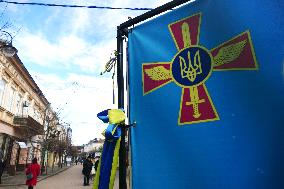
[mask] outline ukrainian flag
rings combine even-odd
[[[139,126],[131,129],[132,188],[137,189],[268,189],[284,189],[284,50],[284,0],[196,0],[133,26],[128,34],[129,106],[129,117],[130,123],[136,121]]]

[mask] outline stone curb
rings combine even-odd
[[[68,166],[70,167],[63,168],[57,172],[54,173],[49,175],[43,176],[40,178],[39,178],[37,182],[39,182],[48,178],[56,175],[64,171],[65,171],[70,168],[74,166]],[[0,189],[1,187],[12,186],[18,186],[27,185],[24,183],[20,183],[16,184],[0,184]]]

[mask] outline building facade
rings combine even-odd
[[[49,104],[49,103],[17,55],[10,58],[6,57],[0,52],[0,155],[0,159],[3,164],[5,169],[10,175],[14,175],[16,171],[25,169],[26,164],[31,162],[32,158],[37,157],[40,162],[41,150],[40,140],[41,142],[44,129],[44,120]]]
[[[82,151],[88,154],[96,154],[94,153],[100,151],[100,150],[103,146],[104,140],[99,138],[95,138],[95,139],[89,141],[87,144],[83,145],[84,149],[83,147],[84,150]]]
[[[54,149],[53,150],[48,152],[48,157],[47,164],[49,167],[53,167],[55,165],[62,166],[62,164],[66,164],[66,159],[68,155],[68,153],[71,147],[72,139],[72,130],[70,127],[66,127],[66,125],[58,124],[57,123],[55,130],[56,135],[55,142],[56,140],[56,145]]]

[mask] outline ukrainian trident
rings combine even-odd
[[[225,42],[213,49],[209,50],[199,44],[199,37],[201,18],[201,13],[200,13],[170,24],[168,26],[178,51],[170,62],[143,63],[142,67],[143,89],[144,96],[163,86],[171,82],[173,82],[182,88],[182,92],[178,122],[179,125],[219,120],[219,116],[215,108],[205,85],[206,80],[210,78],[212,71],[225,70],[257,70],[258,68],[249,31],[244,32]]]

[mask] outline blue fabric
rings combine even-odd
[[[108,111],[110,109],[105,110],[97,114],[97,117],[105,123],[108,123],[109,121],[108,115]]]
[[[103,148],[101,161],[100,174],[99,189],[107,189],[109,188],[109,184],[112,166],[114,151],[116,144],[117,141],[121,135],[121,129],[122,128],[118,127],[115,128],[115,125],[109,125],[106,130],[105,135],[106,136]],[[114,135],[112,135],[112,133],[113,129],[116,129]]]
[[[129,35],[129,60],[130,122],[137,121],[137,127],[131,129],[132,158],[133,172],[132,182],[135,189],[209,189],[251,189],[284,188],[284,97],[284,65],[284,1],[276,0],[265,1],[261,0],[240,1],[230,0],[198,0],[193,2],[135,27]],[[179,126],[177,124],[182,89],[173,82],[143,96],[142,79],[142,63],[157,62],[170,62],[177,52],[174,42],[168,29],[168,24],[200,12],[202,13],[199,40],[200,44],[210,50],[246,30],[250,31],[259,69],[258,71],[226,71],[214,72],[206,82],[206,86],[218,113],[220,117],[220,121],[207,122],[189,125]]]
[[[100,170],[99,187],[97,188],[102,189],[109,189],[109,185],[111,172],[113,160],[114,152],[115,147],[118,139],[120,138],[121,134],[121,128],[113,124],[109,124],[106,130],[105,131],[105,140],[102,153]],[[108,110],[106,110],[98,114],[98,117],[104,121],[104,123],[108,119],[107,117],[106,119]]]

